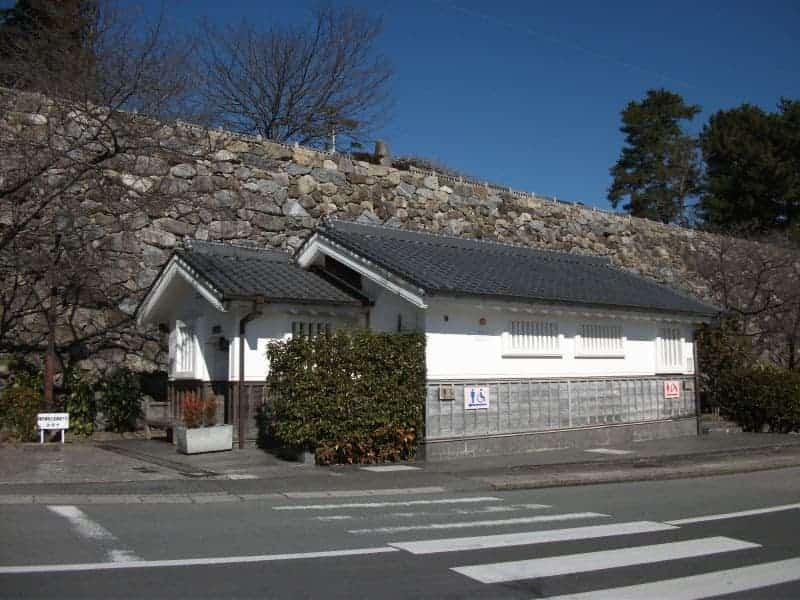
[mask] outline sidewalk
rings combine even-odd
[[[358,465],[323,467],[284,461],[255,448],[221,453],[187,456],[176,453],[172,445],[160,440],[123,440],[90,444],[0,446],[0,504],[56,503],[234,502],[274,498],[312,498],[516,489],[705,476],[800,466],[800,435],[717,433],[698,437],[642,442],[611,448],[546,450],[523,455],[469,458],[440,462],[414,462],[367,469]]]

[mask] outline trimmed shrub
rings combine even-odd
[[[765,365],[759,364],[754,354],[749,338],[739,333],[742,328],[735,320],[727,319],[717,327],[703,326],[698,333],[698,355],[700,366],[699,374],[704,408],[711,409],[718,408],[722,416],[736,422],[746,431],[768,431],[786,433],[800,430],[800,373],[769,364]]]
[[[717,409],[726,404],[732,376],[752,368],[757,363],[750,338],[738,334],[741,328],[737,322],[731,319],[726,319],[718,326],[702,325],[697,332],[697,348],[702,408],[707,411]]]
[[[336,441],[323,440],[316,449],[316,463],[325,465],[345,463],[349,464],[360,463],[392,462],[411,459],[415,456],[417,442],[416,429],[412,427],[398,427],[394,428],[383,426],[367,435],[354,434]]]
[[[106,420],[106,429],[116,432],[134,431],[142,415],[141,406],[141,396],[139,375],[129,369],[116,369],[102,379],[100,387],[102,394],[102,398],[100,407]]]
[[[288,341],[271,343],[268,348],[270,367],[268,386],[273,399],[269,426],[276,441],[284,445],[315,450],[320,463],[343,462],[372,462],[412,458],[423,427],[425,388],[425,339],[423,334],[387,334],[361,330],[357,331],[340,331],[315,337],[297,336]]]
[[[736,422],[746,431],[762,431],[767,428],[770,432],[787,433],[800,430],[800,373],[769,365],[764,365],[729,372],[722,385],[721,395],[725,398],[719,409],[722,415]]]

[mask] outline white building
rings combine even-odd
[[[461,239],[376,226],[328,221],[300,248],[293,262],[283,253],[192,241],[172,257],[143,301],[138,316],[141,323],[158,322],[170,331],[170,373],[173,404],[181,389],[199,388],[218,395],[227,422],[239,422],[238,413],[263,400],[261,392],[268,370],[266,347],[268,341],[335,327],[366,327],[381,331],[418,331],[426,333],[427,384],[425,450],[428,458],[527,451],[540,447],[610,443],[620,439],[643,439],[696,433],[694,329],[717,311],[674,290],[612,266],[606,259],[545,251],[487,241]],[[239,403],[239,380],[244,390]]]

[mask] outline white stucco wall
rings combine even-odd
[[[296,306],[267,304],[263,308],[263,316],[258,317],[246,324],[244,381],[264,381],[268,373],[267,347],[271,341],[284,340],[291,336],[292,323],[296,321],[320,323],[330,323],[333,328],[363,326],[363,310],[350,308],[315,306],[305,307],[301,305]],[[230,381],[239,381],[239,338],[238,333],[232,337],[230,352]],[[238,319],[246,313],[247,307],[241,307],[236,317],[236,326],[238,330]]]
[[[361,289],[373,301],[369,311],[370,328],[377,331],[397,332],[399,315],[404,331],[425,331],[427,336],[427,365],[429,381],[448,380],[625,376],[645,376],[665,373],[688,374],[693,373],[693,325],[687,321],[681,322],[617,311],[569,310],[557,307],[556,312],[544,313],[530,305],[483,301],[479,299],[427,297],[428,309],[421,309],[365,278]],[[167,323],[173,334],[178,320],[188,323],[194,332],[195,356],[193,372],[175,373],[172,342],[170,376],[198,379],[205,381],[239,380],[239,321],[251,308],[250,304],[228,305],[226,311],[220,311],[183,279],[176,278],[165,292],[156,322]],[[268,371],[266,352],[269,341],[284,339],[291,334],[293,321],[330,323],[335,327],[363,327],[366,321],[365,310],[361,308],[265,304],[262,315],[247,323],[245,351],[245,381],[264,381]],[[503,336],[512,320],[557,321],[560,335],[559,356],[537,357],[504,356]],[[620,357],[581,357],[576,355],[576,336],[582,323],[621,324],[624,338],[624,355]],[[684,339],[681,343],[683,358],[681,367],[673,370],[662,369],[657,360],[657,337],[663,325],[678,328]]]
[[[657,367],[656,339],[660,323],[653,319],[631,318],[620,314],[614,317],[596,315],[588,316],[573,314],[547,314],[506,310],[494,303],[492,307],[478,308],[464,301],[435,300],[430,302],[425,317],[427,369],[429,380],[470,379],[622,376],[645,376],[666,371]],[[547,357],[509,357],[503,355],[502,333],[508,331],[510,320],[538,320],[557,321],[561,340],[560,346],[561,356]],[[578,332],[580,324],[595,322],[621,325],[624,338],[624,358],[588,358],[576,356],[575,336]],[[683,333],[683,369],[669,372],[689,374],[693,372],[693,327],[689,324],[672,323]],[[485,325],[480,324],[481,318],[485,319]]]
[[[196,379],[204,381],[237,381],[239,374],[239,322],[251,309],[250,303],[232,304],[223,312],[213,306],[182,278],[176,278],[165,291],[156,317],[158,322],[168,325],[170,332],[170,358],[169,377],[175,379]],[[334,327],[364,325],[363,309],[342,307],[267,304],[262,307],[262,315],[247,323],[245,341],[245,381],[264,381],[269,370],[266,355],[268,342],[285,339],[291,334],[293,321],[330,323]],[[178,321],[188,324],[194,335],[194,367],[192,371],[175,372],[175,331]]]
[[[374,302],[369,311],[369,318],[370,330],[393,333],[398,331],[398,322],[400,322],[403,331],[422,331],[424,327],[424,316],[421,310],[402,298],[371,281],[364,278],[362,282],[362,292]]]

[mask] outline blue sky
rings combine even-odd
[[[353,0],[349,3],[383,16],[385,29],[379,45],[395,66],[393,112],[380,133],[395,154],[411,153],[431,157],[471,174],[517,188],[605,208],[609,174],[622,146],[619,112],[629,100],[641,98],[649,87],[667,87],[704,108],[693,127],[696,131],[713,111],[749,102],[772,110],[780,96],[800,98],[800,1],[727,1],[554,1],[403,0]],[[166,0],[168,17],[187,26],[203,15],[217,22],[305,19],[314,0]],[[160,0],[133,1],[148,11],[158,10]]]

